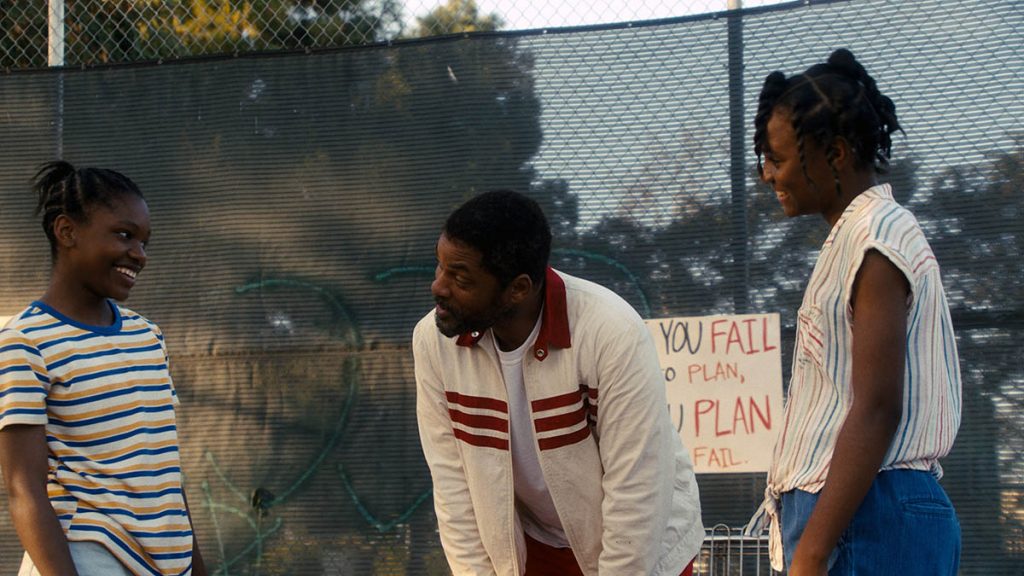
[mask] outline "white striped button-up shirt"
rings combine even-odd
[[[754,531],[770,525],[772,566],[782,570],[782,549],[777,510],[779,495],[796,488],[816,494],[825,483],[839,431],[852,405],[852,287],[866,253],[874,249],[891,261],[906,277],[911,289],[908,304],[905,375],[902,396],[902,418],[880,468],[926,470],[941,477],[939,459],[950,452],[961,418],[961,378],[952,322],[936,259],[914,216],[894,201],[889,184],[874,186],[856,197],[842,214],[823,245],[798,313],[797,337],[783,425],[775,448],[764,501],[748,528]]]

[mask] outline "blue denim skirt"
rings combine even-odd
[[[846,530],[842,534],[829,559],[829,576],[953,576],[957,574],[961,549],[960,525],[948,496],[930,473],[916,470],[888,470],[879,473]],[[801,535],[819,496],[799,489],[781,494],[781,522],[785,563],[788,570]]]

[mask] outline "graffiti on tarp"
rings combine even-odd
[[[215,553],[207,552],[208,567],[220,576],[229,576],[232,569],[248,561],[259,564],[266,550],[265,542],[282,531],[285,521],[273,511],[295,497],[303,486],[320,471],[329,456],[344,447],[345,431],[353,413],[357,409],[362,372],[360,357],[355,355],[344,360],[338,379],[346,391],[341,409],[332,423],[329,436],[323,446],[306,467],[289,481],[286,487],[277,495],[266,487],[244,488],[226,472],[214,453],[207,449],[205,459],[213,471],[214,481],[224,487],[229,495],[224,499],[217,500],[215,487],[209,479],[202,482],[204,504],[211,518],[215,533]],[[339,338],[348,349],[357,352],[364,348],[364,340],[358,322],[343,301],[329,289],[307,281],[283,278],[264,278],[236,287],[233,292],[243,297],[271,291],[286,291],[311,295],[321,301],[333,314],[335,324],[325,327],[334,338]],[[371,511],[351,480],[343,465],[338,463],[333,470],[357,513],[376,533],[383,534],[393,532],[409,520],[433,494],[429,487],[417,495],[409,505],[389,519],[383,519]],[[638,278],[623,264],[604,255],[581,250],[555,249],[552,255],[600,264],[623,276],[635,291],[641,315],[650,315],[650,306]],[[222,519],[226,514],[241,519],[252,533],[251,540],[237,550],[227,550]],[[428,278],[434,274],[434,265],[391,267],[372,276],[374,282],[385,283],[397,277],[410,275]]]
[[[214,453],[207,449],[205,456],[214,473],[217,482],[223,485],[232,496],[228,501],[216,501],[209,479],[202,482],[204,503],[213,523],[216,542],[216,555],[207,552],[209,568],[222,576],[229,576],[231,568],[248,559],[259,561],[264,552],[264,542],[282,529],[283,521],[279,516],[267,524],[263,521],[272,514],[273,509],[286,503],[320,470],[329,455],[342,447],[346,427],[357,402],[362,368],[359,356],[344,359],[339,379],[347,390],[341,409],[334,423],[328,439],[306,468],[297,475],[280,494],[276,495],[263,486],[245,490],[225,472]],[[340,299],[323,287],[305,281],[270,278],[240,286],[235,289],[237,295],[248,295],[270,290],[285,290],[311,292],[328,306],[342,322],[344,330],[338,332],[348,348],[358,352],[363,346],[363,338],[354,317]],[[432,490],[428,489],[419,494],[410,505],[389,521],[383,521],[370,511],[340,463],[335,470],[341,484],[361,517],[378,533],[390,532],[407,520],[431,496]],[[240,550],[228,556],[220,519],[226,513],[240,518],[252,531],[252,540]]]

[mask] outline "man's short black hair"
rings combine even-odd
[[[527,196],[511,190],[496,190],[481,194],[467,201],[449,216],[444,226],[443,233],[449,240],[460,242],[479,251],[482,255],[482,266],[497,278],[501,286],[506,287],[516,276],[526,273],[538,287],[542,284],[548,264],[551,246],[551,231],[545,215],[538,204]]]

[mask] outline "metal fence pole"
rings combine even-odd
[[[63,67],[65,63],[65,0],[49,0],[48,21],[48,65],[52,67]],[[64,103],[64,75],[62,70],[58,75],[56,89],[56,106],[54,123],[55,135],[55,158],[63,159],[63,125]]]
[[[49,66],[63,66],[65,62],[65,4],[64,0],[49,0],[48,21],[48,62]]]
[[[733,262],[733,272],[737,278],[733,292],[734,313],[748,313],[748,302],[747,287],[749,283],[749,270],[747,249],[746,178],[744,90],[743,79],[743,23],[740,11],[742,0],[728,0],[729,15],[727,20],[728,48],[728,84],[729,98],[731,214],[733,233],[731,251]]]

